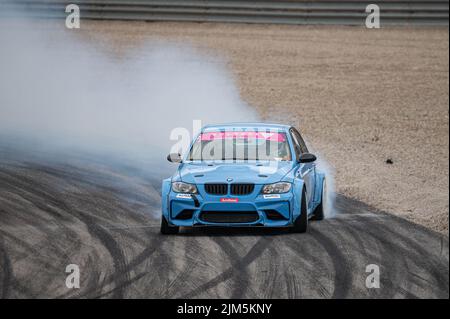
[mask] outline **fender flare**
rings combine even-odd
[[[293,222],[300,216],[301,210],[301,205],[303,190],[305,188],[305,184],[303,180],[304,179],[295,179],[294,181],[293,188],[294,186],[293,193],[294,198],[293,202],[292,217],[292,222]]]
[[[324,179],[325,181],[326,177],[325,173],[321,172],[317,172],[316,175],[315,192],[314,201],[315,205],[314,206],[316,207],[321,203],[322,199],[322,194]]]
[[[171,187],[171,179],[169,178],[163,180],[162,185],[161,203],[162,205],[162,214],[168,221],[170,220],[170,216],[169,211],[170,211],[169,204],[169,195]]]

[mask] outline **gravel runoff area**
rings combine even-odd
[[[239,87],[242,99],[257,109],[263,120],[287,122],[298,126],[306,138],[335,169],[336,188],[338,192],[362,201],[376,208],[405,218],[442,233],[448,233],[449,195],[449,28],[405,28],[367,29],[359,27],[325,26],[321,27],[303,26],[191,23],[159,23],[104,21],[84,21],[79,31],[83,37],[112,48],[119,57],[131,48],[152,40],[171,41],[178,43],[190,43],[201,50],[225,60]]]

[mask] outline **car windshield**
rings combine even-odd
[[[214,132],[205,132],[201,133],[193,144],[189,154],[189,160],[194,161],[214,161],[237,160],[252,161],[250,160],[261,161],[291,161],[291,154],[287,138],[285,132],[275,132],[271,131],[267,132],[243,131],[218,131]]]

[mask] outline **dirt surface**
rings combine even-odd
[[[391,215],[376,212],[366,205],[342,196],[338,196],[337,205],[341,213],[336,218],[310,223],[307,234],[293,234],[285,230],[253,229],[183,229],[179,235],[165,236],[159,233],[160,200],[159,193],[161,172],[139,169],[131,162],[124,164],[122,159],[98,157],[92,154],[68,153],[65,159],[56,159],[46,152],[30,148],[24,152],[0,143],[0,298],[449,298],[448,240],[445,236]],[[366,266],[374,263],[380,268],[380,289],[366,288]],[[80,289],[66,288],[66,267],[70,264],[77,264],[80,270]]]
[[[233,24],[114,22],[86,21],[80,31],[82,36],[111,49],[120,57],[132,48],[154,40],[190,43],[202,51],[225,60],[236,79],[243,99],[258,110],[263,120],[289,122],[299,127],[309,142],[335,169],[337,192],[443,233],[448,233],[449,191],[449,120],[448,116],[449,94],[449,41],[447,28],[395,28],[372,30],[356,27],[319,27]]]

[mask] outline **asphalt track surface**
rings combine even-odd
[[[337,197],[336,207],[339,212],[336,218],[310,223],[308,234],[292,234],[284,230],[248,229],[183,229],[179,235],[165,236],[159,234],[160,183],[163,172],[140,165],[134,166],[106,158],[71,154],[58,160],[18,151],[0,144],[0,297],[5,298],[256,298],[449,298],[449,258],[448,238],[388,214],[377,211],[361,203],[342,196]],[[81,275],[80,289],[68,289],[65,284],[67,264],[79,264]],[[369,263],[380,266],[380,289],[366,289],[366,267]]]

